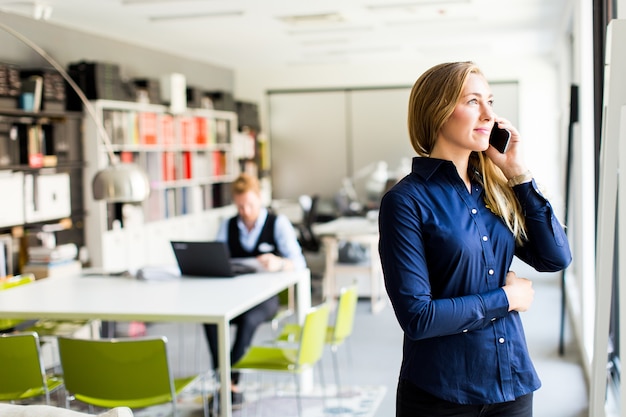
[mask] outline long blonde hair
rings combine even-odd
[[[483,75],[479,68],[472,62],[451,62],[437,65],[429,69],[420,76],[412,88],[409,100],[408,113],[408,127],[410,140],[413,147],[420,156],[428,157],[432,151],[440,130],[453,112],[461,96],[465,82],[469,74]],[[515,237],[517,244],[522,245],[527,238],[524,219],[520,205],[501,170],[482,152],[472,152],[469,159],[468,174],[481,183],[485,191],[485,202],[490,209],[501,218]]]

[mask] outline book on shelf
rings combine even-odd
[[[188,151],[184,151],[181,155],[182,174],[181,178],[184,179],[189,179],[193,178],[192,175],[192,153]]]
[[[42,246],[30,247],[28,249],[28,258],[30,263],[45,263],[64,262],[75,259],[79,253],[76,244],[70,243],[64,244],[58,245],[52,248]]]
[[[22,274],[31,273],[36,277],[34,279],[51,278],[59,276],[68,276],[80,274],[82,270],[82,264],[77,260],[66,260],[64,261],[60,261],[45,263],[33,263],[29,262],[22,267]]]
[[[120,161],[124,163],[134,163],[135,161],[136,154],[134,152],[126,151],[121,151],[119,154]]]
[[[180,136],[180,143],[185,146],[192,145],[196,144],[197,128],[195,118],[186,116],[179,116]]]
[[[162,155],[163,160],[162,169],[162,175],[163,173],[162,180],[165,181],[173,181],[177,179],[175,157],[175,153],[170,151],[165,151]]]
[[[208,140],[209,130],[209,119],[202,117],[195,117],[196,127],[196,136],[195,143],[198,145],[206,145]]]
[[[225,119],[215,119],[215,143],[219,144],[228,143],[230,138],[229,135],[230,121]]]
[[[175,124],[174,117],[169,114],[161,114],[159,120],[159,129],[160,143],[165,146],[169,146],[175,144]]]
[[[209,152],[194,152],[190,154],[191,162],[191,174],[192,178],[200,180],[208,178],[212,175],[210,166],[210,162],[211,162],[208,158]]]
[[[21,79],[21,108],[26,111],[33,112],[39,112],[42,105],[43,83],[43,77],[40,75],[32,75]]]
[[[152,112],[140,112],[137,114],[138,132],[138,143],[141,145],[157,145],[157,114]]]
[[[145,165],[144,167],[151,183],[158,182],[163,180],[162,175],[162,162],[163,158],[162,158],[161,154],[153,152],[147,152],[145,155]]]
[[[44,151],[43,147],[44,141],[43,134],[44,136],[43,130],[41,125],[30,125],[28,128],[28,165],[35,168],[44,167]]]
[[[176,204],[176,189],[166,189],[164,194],[165,202],[165,208],[164,217],[167,218],[174,217],[177,215]]]
[[[226,153],[222,151],[212,151],[213,159],[213,175],[217,176],[221,176],[226,174],[227,170],[226,163]]]

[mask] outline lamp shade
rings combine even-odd
[[[148,178],[146,174],[140,167],[133,163],[127,163],[119,162],[110,165],[95,174],[92,183],[93,196],[95,200],[105,200],[109,202],[131,203],[144,201],[150,195],[150,186]]]

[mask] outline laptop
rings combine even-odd
[[[171,241],[171,245],[175,255],[182,276],[203,277],[233,277],[238,275],[257,272],[257,268],[247,264],[243,264],[231,258],[227,243],[216,241]]]

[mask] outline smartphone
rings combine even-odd
[[[505,153],[508,148],[509,142],[511,135],[508,130],[499,128],[497,123],[495,123],[491,132],[490,135],[489,143],[501,153]]]

